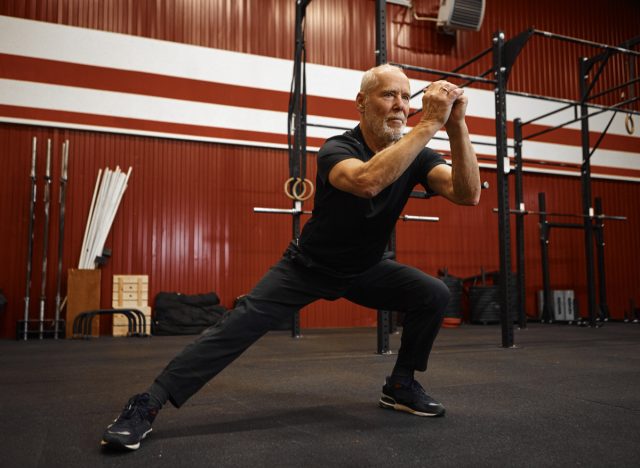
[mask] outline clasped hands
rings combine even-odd
[[[431,121],[437,123],[448,131],[452,131],[464,124],[464,121],[468,99],[464,94],[464,89],[444,80],[439,80],[432,83],[425,88],[422,100],[423,106],[422,120]]]

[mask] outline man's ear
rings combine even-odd
[[[361,92],[360,91],[357,95],[356,100],[356,107],[357,109],[361,114],[364,113],[365,105],[365,95]]]

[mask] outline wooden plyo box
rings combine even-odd
[[[145,315],[146,323],[146,333],[150,335],[151,323],[151,307],[148,306],[148,295],[149,288],[148,275],[113,275],[113,284],[112,307],[115,309],[128,308],[128,307],[138,309]],[[128,320],[123,314],[115,314],[113,317],[113,336],[126,336],[128,329]]]
[[[68,271],[66,319],[66,338],[73,338],[73,323],[75,319],[80,313],[98,309],[100,309],[100,302],[101,270],[95,269],[69,269]],[[97,337],[99,334],[100,320],[97,318],[92,321],[92,326],[91,335]]]
[[[113,323],[112,336],[127,336],[129,323],[127,318],[122,314],[113,314]],[[151,306],[138,306],[134,308],[141,311],[145,316],[146,323],[146,327],[145,332],[150,335],[151,325]]]

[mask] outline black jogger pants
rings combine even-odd
[[[170,362],[155,381],[167,391],[174,406],[179,407],[258,339],[300,309],[318,299],[334,300],[343,297],[357,304],[376,309],[400,311],[404,312],[403,328],[397,362],[402,368],[420,371],[426,370],[428,358],[434,341],[439,330],[443,312],[449,299],[449,290],[443,282],[412,267],[390,260],[384,260],[362,273],[346,277],[339,277],[312,265],[299,251],[289,248],[281,260],[274,265],[235,309],[227,311],[220,322],[204,331],[196,341],[188,346]]]

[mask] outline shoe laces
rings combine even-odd
[[[424,394],[426,393],[423,387],[422,386],[417,380],[413,379],[411,383],[410,388],[414,391],[418,393]]]
[[[156,411],[153,408],[149,407],[149,396],[146,394],[140,394],[132,397],[125,406],[121,414],[119,419],[124,420],[137,420],[135,421],[147,420],[152,421],[155,416]]]

